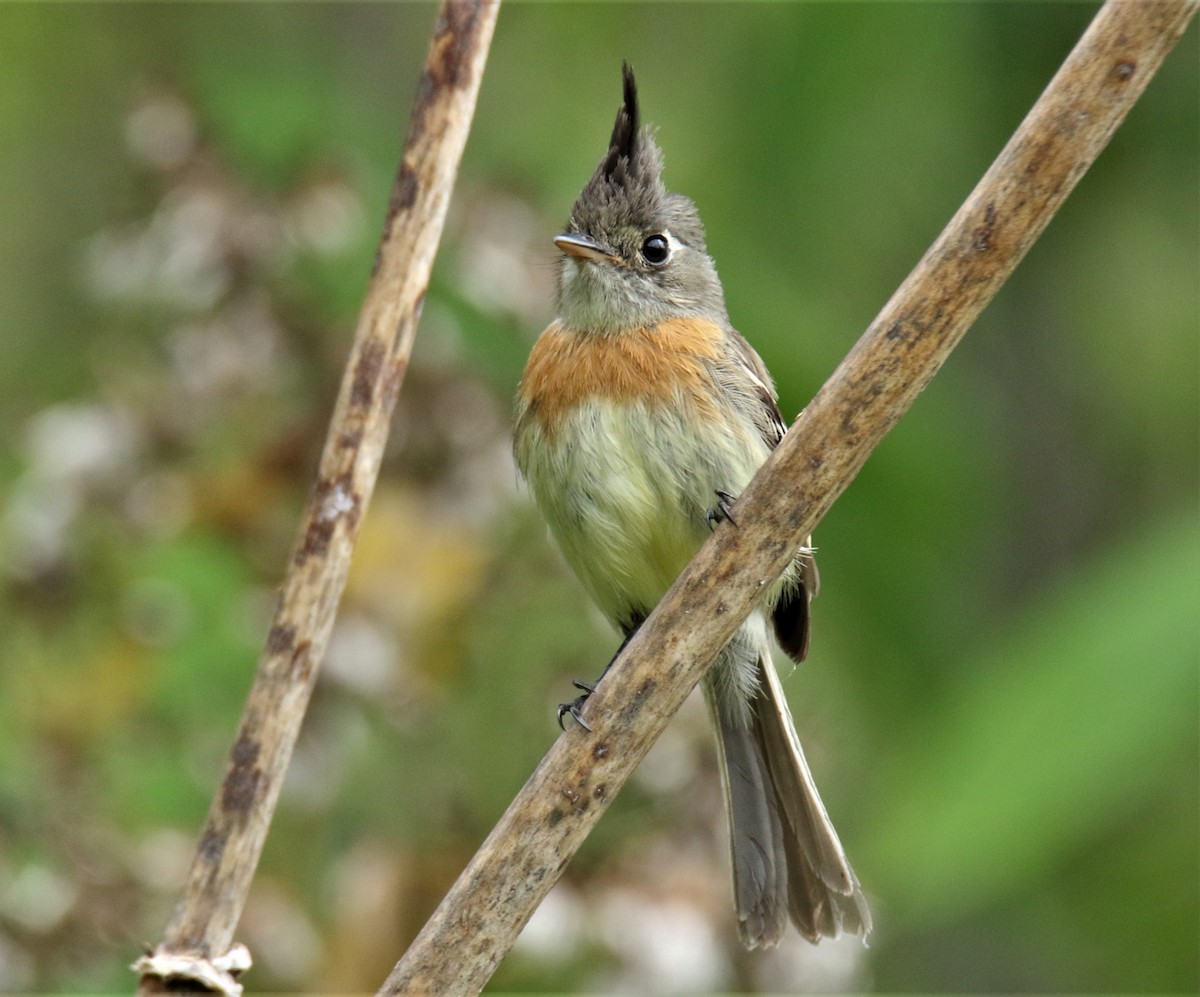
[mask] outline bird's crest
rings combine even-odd
[[[602,231],[616,225],[630,224],[639,225],[661,212],[666,192],[662,182],[662,155],[648,130],[641,127],[636,82],[632,68],[626,62],[623,66],[623,102],[617,113],[607,152],[575,203],[570,223],[571,230],[600,235]]]

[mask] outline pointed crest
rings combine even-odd
[[[639,114],[636,81],[631,67],[627,61],[622,66],[623,80],[623,105],[619,108],[610,140],[608,152],[600,167],[605,176],[612,178],[621,159],[633,161],[637,145],[639,124]]]
[[[662,155],[648,131],[641,127],[635,76],[628,63],[623,63],[623,103],[618,111],[607,152],[575,203],[570,222],[571,230],[601,237],[617,226],[630,224],[639,225],[660,213],[667,195],[661,179]]]

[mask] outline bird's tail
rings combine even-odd
[[[803,936],[813,942],[845,932],[868,935],[872,918],[858,881],[824,807],[803,754],[780,683],[764,641],[739,641],[736,636],[705,681],[704,690],[717,729],[722,778],[730,829],[735,905],[742,940],[749,949],[777,944],[789,918]],[[757,678],[745,701],[731,694],[733,684],[750,686],[744,679],[752,675]],[[730,673],[742,676],[735,684],[728,681]]]

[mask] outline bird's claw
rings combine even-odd
[[[717,504],[706,511],[705,517],[711,530],[723,520],[729,521],[732,525],[738,526],[732,515],[732,507],[737,498],[729,493],[719,489],[714,491],[717,498]]]
[[[578,680],[574,680],[572,684],[582,692],[573,702],[560,704],[557,709],[557,718],[560,729],[566,729],[563,722],[566,715],[570,715],[582,727],[587,731],[591,731],[590,727],[582,717],[582,707],[589,697],[595,691],[596,685]]]

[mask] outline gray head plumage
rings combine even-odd
[[[648,127],[641,126],[636,82],[632,68],[626,61],[623,65],[623,104],[618,110],[607,151],[575,203],[569,224],[570,230],[598,235],[624,225],[646,228],[670,226],[675,235],[697,249],[705,251],[704,228],[690,199],[667,191],[662,180],[663,156]]]
[[[703,226],[693,202],[685,196],[667,191],[662,181],[663,157],[649,129],[641,125],[636,82],[630,65],[623,64],[623,102],[616,117],[606,153],[575,202],[564,238],[590,242],[597,251],[588,258],[594,266],[576,267],[581,252],[564,245],[562,236],[558,245],[576,261],[565,257],[560,271],[559,308],[571,308],[582,322],[586,314],[590,324],[615,328],[668,315],[699,314],[724,318],[724,303],[715,269],[707,255]],[[666,263],[648,260],[643,251],[647,237],[663,234],[670,242],[670,259]],[[607,257],[608,265],[598,263],[600,256]]]

